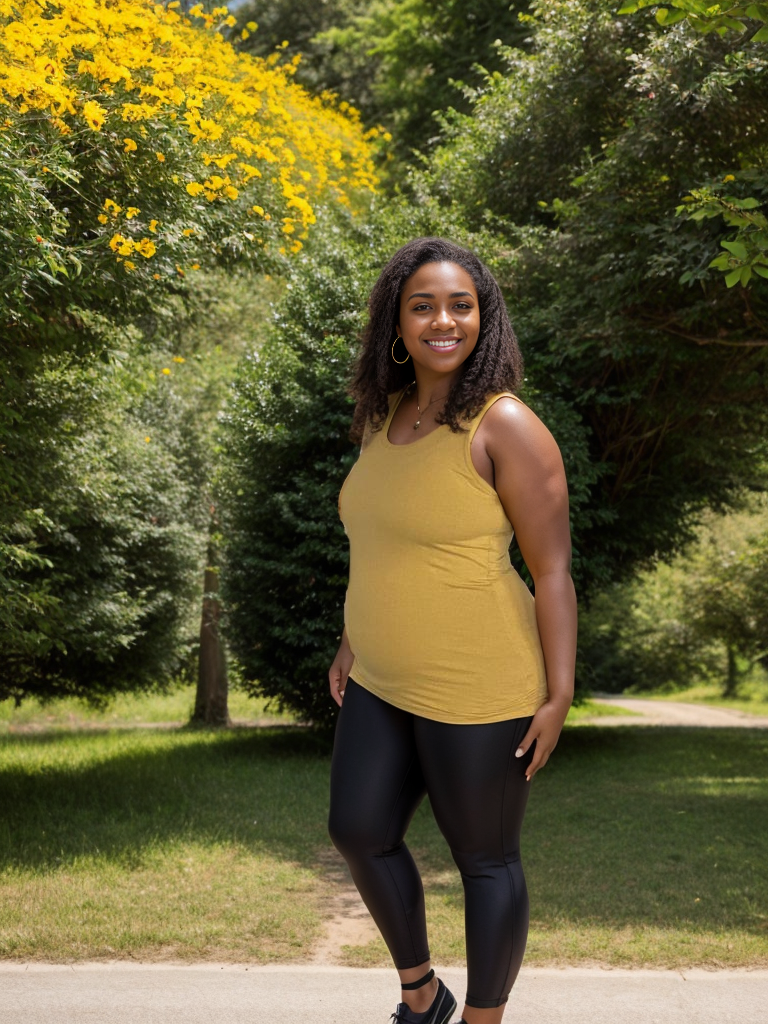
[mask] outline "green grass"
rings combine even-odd
[[[526,958],[527,965],[599,963],[625,967],[768,966],[768,746],[768,732],[755,730],[603,729],[586,726],[566,729],[551,761],[534,781],[524,829],[523,854],[531,901],[531,928]],[[433,954],[439,963],[463,957],[463,910],[461,885],[427,806],[414,819],[410,842],[424,875]],[[388,957],[378,940],[365,947],[346,950],[349,965],[384,965]]]
[[[185,686],[164,694],[129,694],[116,696],[104,709],[96,709],[75,698],[60,699],[43,704],[33,699],[25,701],[18,709],[11,700],[0,701],[0,733],[19,730],[38,731],[42,730],[123,727],[131,725],[169,723],[183,724],[189,721],[194,705],[195,687]],[[229,712],[234,722],[270,719],[275,721],[290,722],[291,717],[269,708],[265,700],[249,698],[242,691],[232,690],[229,695]]]
[[[580,704],[571,706],[566,721],[566,725],[579,725],[598,717],[641,717],[630,711],[611,705],[606,705],[590,700],[586,700]]]
[[[316,741],[306,730],[273,729],[208,732],[151,730],[0,736],[0,957],[57,961],[108,957],[162,959],[291,960],[304,955],[320,929],[314,854],[326,841],[324,810],[327,800],[327,759],[318,756]]]
[[[321,931],[324,880],[317,853],[326,848],[328,754],[308,730],[286,727],[209,732],[135,729],[66,731],[60,724],[50,732],[6,732],[0,738],[0,958],[59,961],[116,958],[274,962],[306,958]],[[566,728],[553,758],[533,783],[522,848],[533,908],[527,962],[678,967],[727,965],[768,967],[768,732],[759,730],[602,729],[584,724]],[[414,819],[409,841],[424,872],[433,952],[441,964],[463,957],[462,886],[426,803]],[[349,964],[388,964],[380,942],[346,952]]]

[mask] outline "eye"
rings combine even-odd
[[[460,302],[455,304],[455,308],[464,309],[470,309],[472,308],[469,303],[464,302]]]
[[[431,307],[426,303],[420,303],[415,306],[411,309],[415,312],[418,312],[430,309]]]

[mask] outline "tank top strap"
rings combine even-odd
[[[385,437],[387,436],[388,430],[393,417],[400,403],[406,392],[411,385],[410,384],[394,394],[390,401],[390,408],[381,430]]]
[[[470,445],[472,440],[486,413],[498,400],[505,397],[509,397],[519,402],[522,402],[516,395],[509,391],[505,391],[493,395],[488,399],[479,412],[473,419],[470,424],[468,439]]]

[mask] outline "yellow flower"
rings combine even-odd
[[[99,131],[106,120],[107,112],[98,102],[91,100],[84,103],[82,107],[82,113],[89,126],[95,131]]]
[[[192,263],[191,269],[196,271],[200,269],[200,264],[196,263],[194,263],[193,265]]]
[[[173,358],[172,356],[172,361],[178,364],[182,364],[186,361],[184,357],[178,356],[174,356]]]
[[[104,214],[100,214],[97,219],[99,223],[104,224],[108,223],[108,217]]]
[[[149,224],[148,229],[150,232],[155,233],[158,225],[159,221],[155,219],[152,219]]]
[[[276,53],[266,59],[244,53],[224,37],[221,30],[237,23],[225,6],[211,6],[192,0],[191,18],[181,15],[179,0],[166,4],[153,0],[0,0],[0,82],[5,110],[12,114],[34,111],[68,148],[79,124],[100,133],[109,121],[132,126],[130,138],[105,133],[99,149],[107,160],[113,148],[138,155],[138,139],[166,145],[164,134],[172,131],[186,175],[169,174],[169,182],[207,200],[237,200],[250,180],[269,177],[278,188],[273,217],[289,217],[296,229],[290,245],[313,223],[315,202],[326,198],[350,207],[354,193],[376,190],[372,142],[385,136],[382,128],[364,129],[358,111],[325,92],[317,97],[304,90],[295,80],[296,63]],[[145,201],[146,177],[141,177],[135,201]],[[116,218],[121,211],[116,203],[102,212]],[[205,180],[210,164],[223,173]],[[242,33],[256,32],[257,23],[249,20]],[[149,148],[160,164],[170,158]],[[252,212],[268,219],[260,206]]]
[[[130,271],[134,270],[136,265],[131,261],[130,260],[126,260],[124,264],[126,270]]]
[[[258,215],[264,217],[265,215],[264,209],[260,206],[254,205],[251,209],[253,213]]]
[[[184,228],[182,234],[187,237],[196,234],[196,232],[194,228],[186,228],[185,230]]]
[[[151,441],[151,437],[147,435],[144,439],[146,443],[149,443]]]
[[[115,217],[120,213],[122,208],[115,202],[110,199],[105,199],[103,206],[104,210],[111,213]]]
[[[128,207],[126,210],[125,215],[127,219],[131,219],[140,213],[140,209],[136,207]]]
[[[731,174],[727,174],[723,179],[723,183],[727,183],[731,182],[735,180],[735,176]]]
[[[142,238],[139,243],[135,245],[136,250],[147,259],[151,258],[156,252],[156,246],[154,242],[147,238]]]
[[[163,375],[171,375],[171,371],[172,372],[170,368],[164,367],[161,371]]]
[[[161,276],[160,274],[156,273],[153,274],[153,279],[156,280],[160,280]]]

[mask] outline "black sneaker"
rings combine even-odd
[[[391,1016],[392,1024],[448,1024],[449,1020],[457,1006],[457,1000],[438,977],[438,988],[436,996],[428,1010],[422,1013],[413,1012],[405,1003],[398,1004],[396,1011]]]

